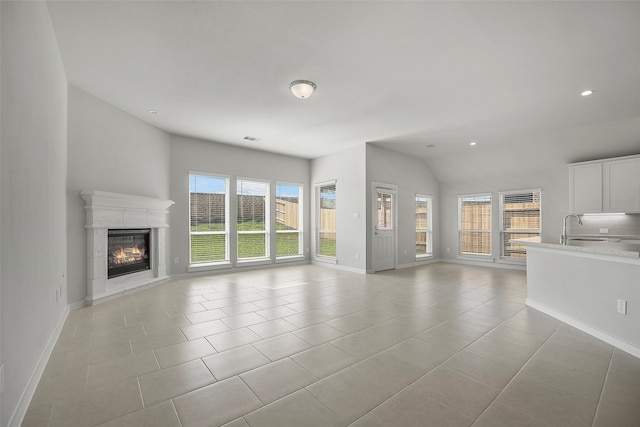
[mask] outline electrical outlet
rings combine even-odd
[[[355,254],[355,259],[358,260],[359,260],[359,254],[357,251]]]
[[[178,264],[179,262],[179,257],[174,257],[174,264]]]
[[[627,302],[626,300],[618,299],[617,302],[617,312],[621,314],[626,315],[627,313]]]

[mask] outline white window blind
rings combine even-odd
[[[415,230],[416,240],[415,244],[416,252],[416,257],[423,257],[432,255],[433,251],[432,244],[432,199],[430,196],[416,195],[415,216]]]
[[[211,176],[189,174],[190,198],[190,262],[194,264],[227,261],[228,257],[228,183],[227,178]]]
[[[301,255],[302,253],[302,192],[303,186],[296,184],[276,183],[275,209],[276,243],[276,257],[283,257]]]
[[[264,258],[269,256],[268,231],[268,224],[269,220],[268,216],[269,184],[266,182],[237,179],[237,246],[238,260],[247,259]]]
[[[526,256],[526,251],[524,245],[512,243],[512,239],[539,237],[541,232],[541,190],[523,190],[521,191],[500,193],[500,221],[501,243],[501,257],[515,259],[524,259]]]
[[[491,208],[492,204],[491,199],[491,194],[479,194],[481,195],[459,196],[459,250],[461,255],[480,255],[491,256]]]
[[[317,224],[316,247],[316,254],[322,256],[336,257],[336,182],[322,184],[317,187]]]

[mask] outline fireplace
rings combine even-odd
[[[168,255],[166,249],[169,207],[175,203],[170,200],[92,190],[81,192],[81,197],[85,201],[87,240],[87,295],[85,299],[86,304],[92,304],[116,295],[120,295],[168,279],[166,260]]]
[[[107,252],[108,256],[108,279],[141,271],[149,270],[151,268],[150,251],[150,229],[108,229],[108,236]]]

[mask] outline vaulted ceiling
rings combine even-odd
[[[455,180],[456,169],[472,163],[490,168],[521,158],[539,169],[546,165],[640,152],[640,2],[560,2],[240,1],[201,1],[83,2],[49,1],[48,7],[69,82],[168,132],[311,159],[367,142],[422,158],[440,180]],[[289,93],[289,82],[298,79],[312,80],[317,86],[316,94],[304,101]],[[579,95],[586,88],[595,91],[589,98]]]

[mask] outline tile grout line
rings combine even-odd
[[[611,371],[611,367],[613,362],[613,358],[615,354],[616,349],[614,348],[612,352],[608,367],[605,376],[600,392],[598,400],[594,414],[592,422],[592,427],[596,426],[595,425],[600,408],[602,400],[604,394],[604,390]]]
[[[560,324],[555,327],[554,331],[550,334],[538,348],[514,375],[511,379],[502,389],[476,419],[472,425],[476,423],[488,409],[505,391],[509,386],[530,362],[540,351],[542,348],[548,341],[557,331],[560,325]]]
[[[404,387],[400,390],[394,393],[389,397],[380,403],[373,409],[364,414],[354,421],[355,422],[360,419],[366,416],[374,410],[388,401],[392,399],[403,391],[410,387],[425,376],[444,364],[454,357],[463,350],[498,327],[503,324],[524,309],[523,309],[514,314],[501,322],[497,325],[489,330],[479,337],[474,339],[469,343],[441,362],[433,367],[418,378],[413,381]],[[414,336],[416,336],[435,328],[440,325],[452,319],[447,319],[432,326],[432,327],[411,336],[407,339],[418,339]],[[458,410],[444,403],[437,401],[437,402],[458,413],[466,417],[466,415],[462,413]],[[484,382],[468,376],[462,373],[459,373],[462,375],[485,384]],[[377,352],[377,353],[362,360],[361,362],[375,356],[381,352]],[[455,316],[456,317],[460,316],[460,315],[465,313],[473,309],[468,309]],[[401,343],[397,343],[384,350],[385,351]],[[478,418],[483,414],[481,413]],[[478,305],[480,306],[485,303]],[[496,397],[498,397],[500,393]]]

